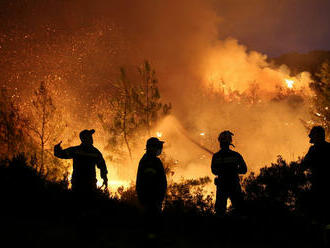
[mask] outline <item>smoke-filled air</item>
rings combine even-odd
[[[49,138],[43,142],[45,150],[45,159],[55,159],[49,156],[55,144],[63,140],[62,147],[80,144],[79,132],[84,129],[95,129],[94,145],[101,150],[108,166],[110,187],[126,186],[135,181],[138,162],[145,151],[145,143],[148,137],[155,136],[165,141],[163,159],[165,165],[170,168],[173,180],[211,176],[210,166],[212,153],[219,149],[218,136],[221,131],[228,130],[234,133],[233,144],[245,158],[249,171],[255,171],[276,161],[278,155],[289,160],[295,160],[304,155],[309,147],[306,125],[311,119],[311,113],[313,93],[309,86],[312,81],[309,71],[293,75],[286,65],[275,65],[265,54],[251,50],[234,37],[219,40],[219,32],[224,18],[214,10],[213,1],[198,0],[164,1],[145,0],[140,1],[72,1],[9,1],[2,5],[11,10],[2,17],[0,31],[0,82],[24,118],[29,134],[26,138],[39,148],[37,102],[38,96],[47,90],[54,108],[49,111]],[[70,166],[64,166],[69,174],[72,170]]]

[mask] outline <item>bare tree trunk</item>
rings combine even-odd
[[[123,125],[123,132],[124,140],[128,150],[130,158],[131,163],[132,161],[132,155],[131,148],[130,148],[127,136],[126,122],[127,112],[127,106],[129,99],[129,93],[127,89],[126,80],[125,82],[124,73],[123,75],[123,80],[122,80],[125,92],[124,108]],[[123,73],[125,72],[121,72]]]
[[[131,162],[132,162],[132,155],[130,147],[128,141],[127,137],[126,124],[127,107],[127,97],[125,100],[124,113],[123,126],[124,140],[128,150]]]
[[[125,143],[127,147],[129,154],[131,162],[132,162],[132,154],[128,141],[126,133],[124,131],[124,137]]]

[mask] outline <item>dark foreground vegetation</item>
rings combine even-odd
[[[202,178],[198,180],[188,180],[169,185],[168,195],[164,208],[164,218],[162,234],[158,242],[159,247],[247,247],[314,247],[321,238],[321,233],[318,225],[313,224],[308,216],[309,175],[301,172],[299,161],[288,164],[280,157],[275,165],[261,169],[259,175],[251,174],[243,180],[246,202],[245,213],[241,216],[233,216],[229,210],[228,216],[220,218],[213,215],[212,197],[203,195],[203,188],[206,184],[211,183],[209,178]],[[142,215],[136,199],[134,187],[126,190],[121,189],[110,197],[107,191],[100,190],[93,204],[75,202],[72,193],[68,188],[68,180],[49,181],[36,170],[30,166],[24,155],[19,155],[10,160],[1,161],[0,169],[1,221],[4,228],[2,232],[3,237],[2,242],[9,242],[9,247],[32,245],[30,247],[140,247],[144,244],[143,221]]]

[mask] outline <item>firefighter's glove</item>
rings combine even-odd
[[[62,150],[62,149],[61,145],[62,141],[60,142],[54,146],[54,149],[57,150]]]

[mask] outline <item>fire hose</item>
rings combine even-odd
[[[179,132],[185,136],[188,140],[201,149],[207,152],[208,154],[213,155],[214,153],[214,152],[210,150],[201,144],[190,136],[188,134],[186,130],[178,123],[177,122],[177,127]]]
[[[179,132],[185,136],[188,140],[201,149],[207,152],[208,154],[213,155],[214,155],[214,152],[210,150],[191,137],[189,136],[187,132],[182,126],[178,124],[177,127]],[[219,178],[217,177],[215,177],[214,182],[215,185],[219,185]]]

